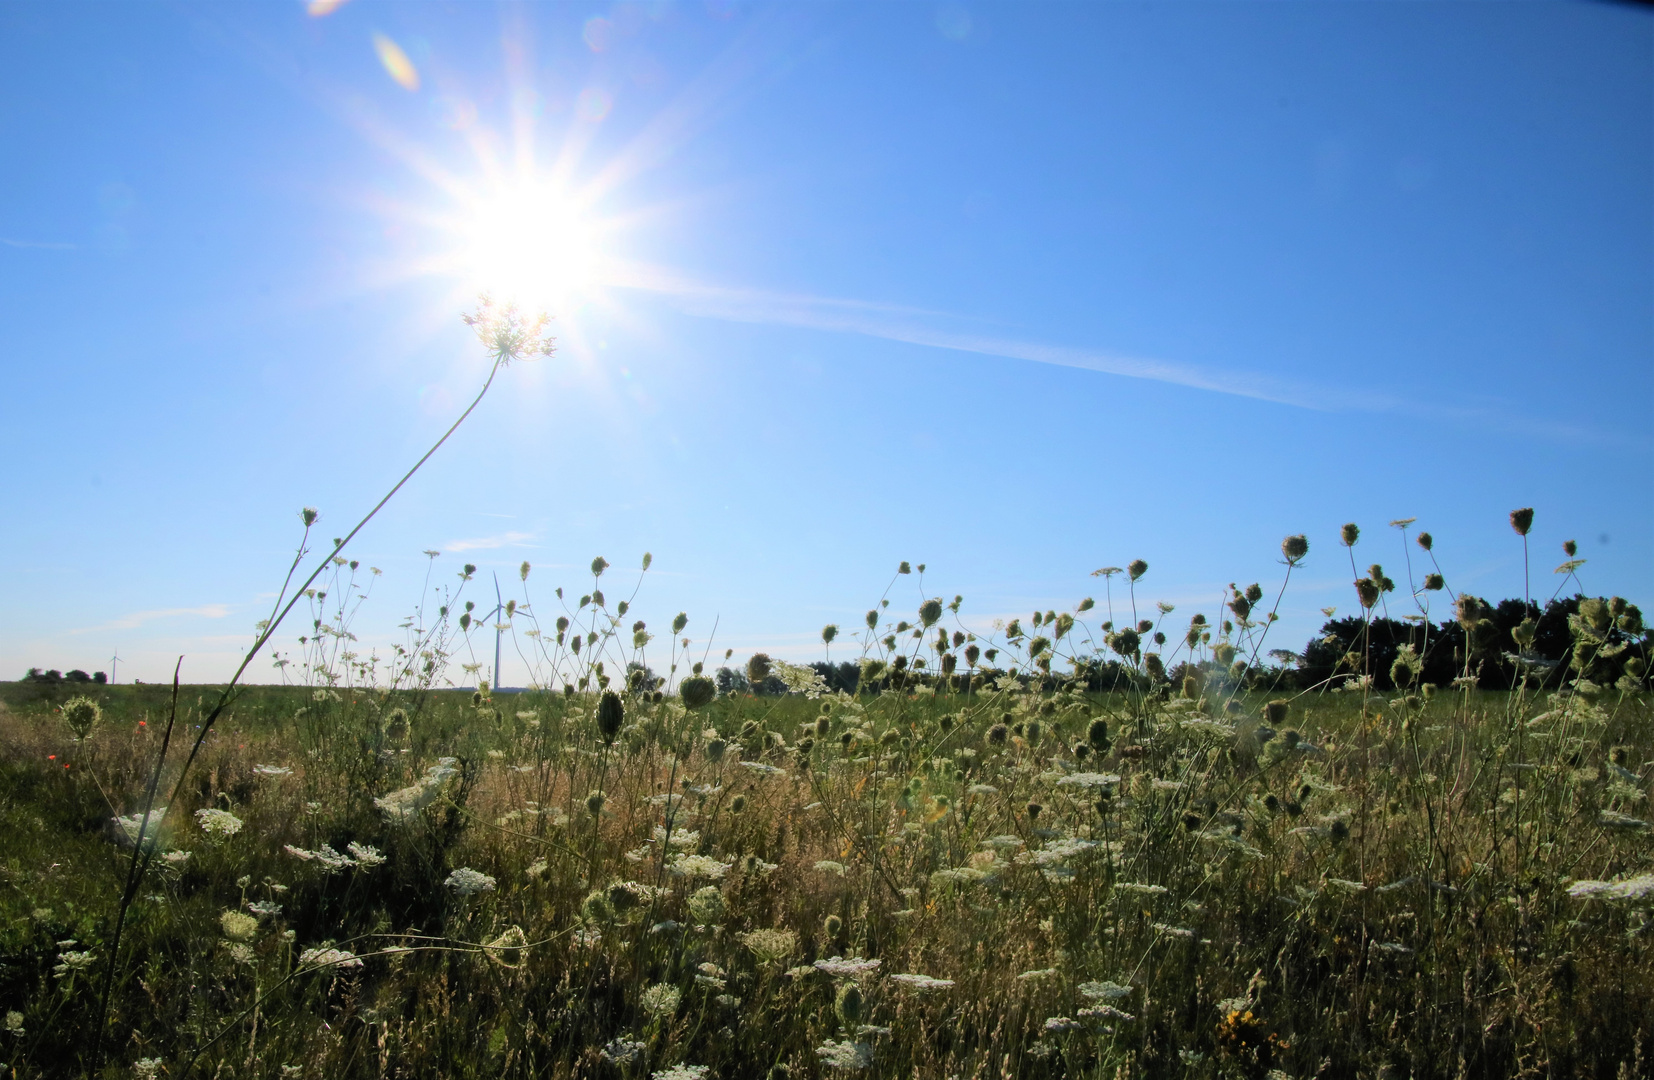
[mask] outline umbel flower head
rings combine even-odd
[[[477,309],[462,316],[465,323],[472,327],[490,355],[499,363],[508,364],[513,361],[555,355],[555,339],[544,333],[550,317],[543,313],[530,317],[521,312],[514,303],[498,304],[487,293],[480,295]]]
[[[1289,565],[1295,565],[1308,554],[1309,544],[1306,536],[1301,534],[1286,537],[1282,542],[1282,553]]]

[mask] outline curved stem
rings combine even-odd
[[[332,558],[347,545],[450,437],[482,401],[503,363],[503,357],[496,357],[484,384],[468,407],[431,447],[350,531],[294,592],[292,596],[255,640],[222,692],[218,701],[200,725],[200,731],[181,770],[170,799],[161,816],[165,817],[180,795],[192,764],[214,724],[233,697],[240,678],[310,586],[328,567]],[[101,1069],[104,1031],[107,1025],[109,1001],[125,918],[154,854],[154,847],[145,849],[146,830],[139,838],[118,910],[101,1000],[98,1025],[94,1040],[92,1075]],[[153,804],[154,789],[159,779],[159,762],[146,801],[145,822]]]

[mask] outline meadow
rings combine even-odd
[[[110,686],[37,672],[0,690],[0,1070],[10,1077],[597,1077],[672,1080],[802,1077],[1569,1077],[1651,1076],[1653,864],[1645,796],[1654,747],[1643,615],[1619,597],[1491,604],[1450,588],[1426,532],[1406,539],[1405,591],[1378,565],[1357,569],[1358,527],[1343,527],[1355,612],[1301,655],[1266,646],[1309,540],[1285,538],[1280,585],[1231,585],[1209,613],[1143,600],[1147,562],[1099,569],[1102,597],[983,627],[925,585],[925,566],[902,563],[860,628],[823,627],[821,666],[712,653],[683,613],[653,630],[632,611],[651,559],[630,580],[598,557],[579,593],[543,592],[526,561],[509,603],[478,607],[475,565],[421,593],[394,642],[367,647],[355,630],[376,572],[343,554],[351,540],[476,408],[504,365],[553,351],[544,322],[486,301],[470,321],[494,361],[476,400],[376,506],[304,571],[319,516],[311,509],[280,595],[227,686]],[[489,687],[488,649],[507,634],[534,685],[510,694]],[[255,658],[281,686],[243,684]],[[1510,517],[1526,549],[1531,509]]]
[[[281,668],[290,686],[225,688],[1,683],[0,744],[0,1052],[8,1076],[269,1077],[1045,1077],[1627,1077],[1648,1075],[1654,1000],[1648,917],[1654,885],[1644,780],[1654,755],[1641,613],[1614,599],[1581,604],[1567,678],[1483,689],[1472,667],[1448,686],[1418,683],[1404,654],[1379,685],[1354,651],[1337,679],[1289,691],[1257,657],[1270,621],[1239,589],[1215,616],[1156,614],[1119,627],[1089,600],[976,635],[938,598],[901,618],[883,601],[848,646],[859,657],[857,693],[830,690],[819,672],[756,655],[716,684],[675,621],[664,675],[647,664],[663,643],[604,596],[601,559],[589,591],[542,628],[527,599],[506,615],[536,658],[537,687],[513,694],[447,686],[469,634],[496,635],[457,600],[408,619],[408,642],[381,655],[353,652],[351,587],[312,588],[310,631]],[[1382,593],[1382,575],[1355,590],[1366,614]],[[1455,609],[1471,633],[1481,612],[1468,596]],[[1106,655],[1114,689],[1094,689]],[[1287,573],[1304,554],[1287,540]]]

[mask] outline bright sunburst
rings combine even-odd
[[[462,271],[476,288],[531,306],[566,311],[604,284],[603,227],[581,200],[548,182],[530,179],[478,194],[470,200],[457,227]]]

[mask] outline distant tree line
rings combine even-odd
[[[1264,663],[1238,658],[1220,673],[1215,662],[1179,663],[1168,671],[1153,657],[1139,667],[1101,653],[1078,659],[1071,674],[1028,670],[1017,675],[1024,683],[1033,678],[1051,686],[1078,681],[1095,693],[1162,684],[1180,688],[1190,676],[1204,686],[1215,673],[1232,686],[1271,691],[1308,690],[1370,675],[1375,690],[1388,691],[1430,683],[1442,687],[1467,674],[1483,689],[1512,689],[1526,677],[1530,688],[1552,688],[1578,676],[1606,686],[1626,677],[1640,681],[1648,671],[1650,638],[1636,604],[1574,596],[1538,604],[1516,598],[1458,608],[1455,618],[1436,623],[1423,619],[1350,616],[1328,620],[1300,653],[1273,649]],[[947,674],[909,667],[900,656],[891,663],[811,663],[830,692],[878,692],[892,688],[927,686],[960,692],[990,684],[1010,673],[994,666]],[[784,696],[788,685],[771,673],[756,682],[740,669],[721,666],[714,675],[719,695]],[[1589,650],[1576,651],[1577,625],[1596,641]]]
[[[54,685],[66,683],[73,684],[95,684],[100,685],[108,683],[106,673],[100,671],[89,674],[81,669],[73,669],[66,673],[55,669],[43,670],[32,666],[21,681]]]

